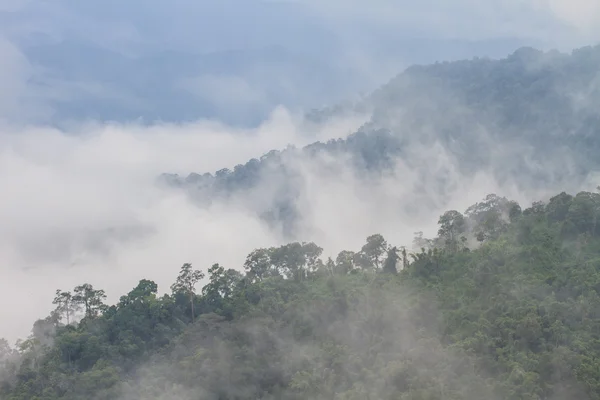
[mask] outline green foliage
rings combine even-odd
[[[517,203],[492,195],[461,213],[455,210],[440,217],[437,238],[417,238],[428,245],[409,253],[389,244],[381,235],[370,235],[360,251],[343,251],[333,260],[321,261],[322,249],[313,243],[295,243],[251,252],[245,263],[246,274],[214,264],[207,271],[207,281],[198,294],[194,286],[205,274],[184,263],[170,294],[159,297],[156,283],[144,279],[110,308],[102,303],[104,292],[85,284],[74,289],[73,301],[83,306],[83,316],[74,311],[69,324],[62,322],[68,292],[56,291],[57,313],[35,323],[32,335],[13,349],[0,340],[0,396],[3,400],[112,399],[331,399],[335,400],[368,399],[455,399],[498,398],[516,400],[570,398],[600,400],[600,233],[596,225],[599,212],[596,193],[582,192],[573,196],[563,193],[521,211]]]
[[[95,318],[98,314],[106,309],[106,306],[103,302],[106,297],[104,290],[95,290],[92,285],[86,283],[80,286],[75,287],[73,296],[72,297],[72,302],[79,306],[84,308],[86,318]]]
[[[176,280],[176,282],[170,287],[174,295],[181,295],[189,297],[192,323],[195,319],[195,286],[200,280],[204,278],[204,273],[198,270],[193,270],[191,263],[184,263]]]

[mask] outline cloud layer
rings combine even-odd
[[[145,127],[134,125],[90,125],[68,132],[45,128],[4,127],[0,136],[0,185],[4,188],[0,201],[0,262],[3,278],[0,284],[0,302],[7,304],[20,293],[28,293],[18,307],[1,307],[0,314],[3,324],[0,335],[12,339],[26,334],[33,320],[50,308],[52,292],[58,288],[68,289],[85,281],[106,289],[113,300],[143,278],[156,279],[166,291],[182,263],[190,261],[203,269],[218,261],[232,267],[240,267],[246,254],[256,247],[271,245],[278,241],[255,216],[234,204],[216,204],[207,210],[193,206],[184,194],[165,191],[155,186],[155,177],[166,171],[182,172],[197,171],[210,172],[242,162],[275,148],[285,147],[289,143],[305,144],[314,138],[314,133],[304,134],[296,118],[280,108],[259,129],[241,130],[210,122],[181,125],[160,125]],[[363,122],[364,117],[333,122],[322,128],[319,138],[345,136]]]
[[[155,177],[164,172],[211,172],[245,162],[272,149],[280,149],[289,144],[304,145],[314,141],[347,136],[365,122],[365,115],[347,116],[319,125],[307,125],[284,109],[279,109],[258,129],[237,129],[213,122],[143,126],[132,124],[94,124],[67,131],[46,128],[5,126],[0,135],[0,184],[3,188],[0,206],[0,270],[4,278],[0,283],[0,303],[8,305],[19,297],[19,307],[6,306],[0,307],[0,318],[3,322],[0,334],[12,341],[27,334],[33,320],[50,311],[55,289],[69,289],[86,281],[106,290],[111,302],[130,289],[142,278],[155,280],[162,291],[166,291],[185,261],[203,269],[218,261],[228,268],[241,268],[245,256],[255,248],[282,244],[284,239],[260,220],[246,198],[214,202],[206,208],[193,204],[183,192],[167,190],[155,185]],[[367,179],[357,176],[345,157],[290,157],[285,166],[299,173],[297,206],[301,217],[296,239],[315,242],[325,248],[325,255],[334,257],[341,249],[359,249],[367,235],[381,232],[391,243],[409,246],[416,230],[434,235],[438,216],[448,208],[462,210],[492,192],[526,203],[544,194],[538,191],[523,193],[510,180],[500,185],[487,170],[466,178],[460,171],[452,155],[442,146],[415,146],[406,157],[396,161],[395,168],[385,174],[376,174]],[[253,192],[253,201],[269,200],[276,191],[278,182],[266,175]],[[435,189],[441,181],[444,191]]]

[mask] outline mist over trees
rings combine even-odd
[[[600,105],[600,46],[575,49],[570,55],[554,51],[544,52],[529,48],[521,48],[504,59],[494,60],[484,58],[411,67],[358,103],[308,113],[308,118],[320,121],[351,110],[369,110],[373,117],[358,130],[346,138],[313,143],[300,149],[294,147],[270,152],[231,169],[223,168],[215,173],[191,172],[187,177],[166,173],[161,176],[161,181],[171,187],[184,189],[201,206],[225,199],[246,202],[249,208],[293,238],[299,216],[298,204],[307,183],[302,171],[306,164],[320,165],[324,175],[342,165],[360,182],[367,184],[387,175],[397,174],[398,161],[417,178],[415,182],[403,182],[413,185],[413,193],[424,201],[433,196],[443,199],[455,189],[449,176],[455,174],[469,178],[484,170],[501,184],[508,183],[523,191],[536,189],[579,190],[591,172],[599,168],[597,153],[600,149],[598,109]]]
[[[85,283],[75,288],[71,297],[61,290],[57,291],[56,310],[47,318],[36,322],[30,336],[15,347],[0,341],[0,395],[2,399],[291,399],[462,399],[496,398],[511,399],[599,399],[598,373],[600,349],[597,345],[600,311],[598,260],[600,254],[599,193],[582,191],[573,196],[562,191],[545,202],[536,202],[524,209],[518,203],[493,194],[462,212],[453,209],[440,216],[438,235],[428,239],[417,233],[414,249],[388,243],[380,234],[369,235],[361,249],[340,252],[335,260],[321,257],[323,249],[314,243],[291,243],[278,247],[256,249],[248,255],[242,273],[216,264],[198,269],[184,262],[169,292],[159,297],[157,284],[144,278],[114,306],[103,303],[103,291]],[[70,299],[71,318],[67,320],[66,298]],[[207,279],[200,290],[198,283],[205,271]]]

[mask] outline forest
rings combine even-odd
[[[323,258],[323,249],[313,242],[293,242],[279,247],[255,249],[241,266],[183,264],[169,289],[159,296],[157,284],[144,278],[115,304],[106,304],[104,291],[86,283],[69,290],[57,288],[54,301],[55,311],[35,323],[30,336],[15,346],[0,342],[0,398],[7,400],[89,399],[93,400],[200,399],[228,400],[257,399],[413,400],[488,399],[600,399],[600,194],[596,192],[562,193],[524,208],[514,201],[492,194],[463,211],[449,210],[439,217],[437,236],[428,238],[418,231],[411,246],[390,243],[380,234],[369,235],[362,248],[340,252],[335,258]]]

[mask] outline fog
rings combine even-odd
[[[192,205],[184,195],[160,190],[155,185],[155,178],[164,171],[213,171],[242,162],[272,149],[285,147],[289,143],[305,144],[307,140],[299,130],[293,116],[279,108],[260,128],[253,130],[236,130],[217,123],[203,122],[186,125],[159,125],[148,128],[133,125],[90,125],[68,132],[44,128],[4,128],[0,137],[0,182],[4,193],[0,200],[2,287],[0,291],[3,304],[9,304],[12,297],[22,291],[29,293],[18,308],[3,307],[0,311],[3,322],[1,335],[12,339],[27,333],[32,321],[51,307],[51,297],[55,288],[70,288],[86,280],[106,289],[113,300],[143,277],[158,280],[165,290],[174,278],[180,265],[188,260],[204,268],[217,261],[238,267],[246,254],[255,247],[276,241],[255,217],[232,205],[217,204],[207,211]],[[362,122],[362,118],[329,123],[319,137],[344,136]]]
[[[195,204],[183,191],[169,190],[155,184],[160,173],[213,172],[225,167],[230,168],[274,149],[283,149],[289,144],[303,146],[313,141],[344,137],[358,129],[369,115],[344,115],[319,125],[305,123],[302,118],[280,107],[257,129],[241,129],[210,121],[200,121],[190,124],[158,124],[150,127],[137,124],[84,124],[65,131],[44,127],[3,126],[0,138],[0,184],[4,190],[0,202],[0,262],[3,278],[0,283],[0,317],[3,322],[0,335],[12,341],[27,335],[33,321],[50,313],[55,289],[69,289],[85,282],[106,290],[110,303],[129,290],[142,278],[156,280],[162,293],[167,291],[182,263],[191,262],[197,268],[206,269],[216,261],[228,268],[241,269],[245,256],[256,248],[282,244],[287,239],[265,225],[245,198],[216,201],[206,208]],[[463,210],[490,193],[505,195],[525,205],[552,192],[553,188],[525,192],[509,180],[501,184],[495,181],[491,168],[466,177],[459,171],[455,157],[440,145],[424,147],[414,144],[406,158],[396,160],[394,169],[367,180],[357,177],[346,158],[323,155],[317,157],[297,156],[286,159],[287,166],[301,173],[300,197],[295,201],[301,217],[294,239],[315,242],[326,249],[324,256],[335,256],[341,249],[359,249],[367,235],[381,232],[390,243],[409,246],[416,230],[434,235],[438,216],[448,209]],[[254,201],[271,200],[279,182],[266,175],[254,191]],[[498,163],[506,148],[497,145]],[[442,176],[443,191],[437,187]],[[9,306],[18,298],[18,307]]]

